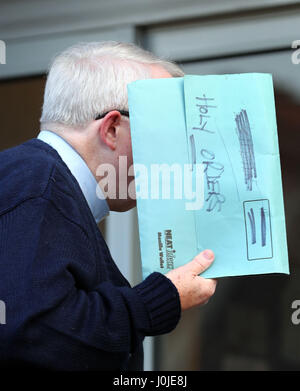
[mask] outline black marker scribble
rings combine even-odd
[[[246,187],[247,187],[247,190],[252,191],[252,184],[253,178],[257,177],[256,167],[254,153],[253,143],[250,125],[248,117],[246,110],[242,110],[235,118],[239,140],[240,146],[240,151],[242,160]]]
[[[217,208],[220,213],[222,204],[226,202],[225,196],[221,193],[220,184],[220,180],[222,175],[224,171],[224,165],[219,162],[215,162],[215,156],[214,152],[206,149],[201,149],[201,156],[204,160],[201,161],[204,166],[204,174],[207,186],[208,197],[204,200],[208,203],[207,211],[210,212]]]
[[[196,163],[196,150],[194,136],[193,134],[191,135],[190,136],[191,153],[192,167],[192,171],[193,169],[193,167]]]
[[[196,99],[201,102],[200,103],[196,105],[198,109],[199,113],[199,126],[191,128],[194,130],[198,130],[203,131],[209,133],[216,133],[212,130],[210,130],[206,128],[206,126],[209,121],[210,115],[208,115],[210,110],[213,108],[217,108],[217,106],[208,104],[211,103],[208,101],[214,101],[214,98],[207,98],[205,94],[203,94],[203,97],[196,97]]]
[[[256,243],[256,232],[255,219],[253,210],[251,207],[250,212],[250,214],[248,211],[248,217],[250,222],[251,232],[251,239],[252,237],[251,243],[254,244]]]
[[[263,259],[269,259],[273,258],[273,252],[272,233],[271,220],[270,203],[268,199],[259,199],[255,200],[243,201],[244,217],[246,238],[247,254],[247,259],[251,261]]]
[[[263,247],[266,246],[266,221],[264,209],[265,208],[261,207],[261,242]]]

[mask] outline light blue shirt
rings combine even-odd
[[[103,218],[109,214],[109,209],[108,204],[104,197],[103,193],[95,178],[86,163],[74,148],[61,137],[53,132],[44,130],[39,133],[37,138],[48,144],[55,149],[76,179],[82,191],[95,219],[96,223],[100,222]],[[99,194],[103,196],[101,200]]]

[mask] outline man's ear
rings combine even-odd
[[[111,111],[101,120],[99,128],[99,134],[102,142],[106,145],[112,150],[116,150],[117,136],[117,130],[116,128],[120,125],[121,119],[121,115],[119,111],[113,110],[115,111]]]

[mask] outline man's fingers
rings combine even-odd
[[[208,250],[205,250],[199,254],[191,261],[184,266],[185,267],[191,272],[196,275],[197,275],[205,271],[212,263],[214,259],[214,254],[212,250],[206,249]]]
[[[217,280],[215,279],[205,279],[206,285],[206,290],[209,297],[211,297],[215,292],[216,287],[217,283]]]
[[[205,250],[198,255],[190,262],[185,265],[169,271],[166,275],[173,283],[177,288],[180,298],[181,307],[183,311],[190,308],[203,304],[214,294],[217,282],[215,279],[204,278],[198,275],[205,271],[212,263],[214,259],[214,253],[210,250]]]

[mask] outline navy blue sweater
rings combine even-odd
[[[42,368],[56,370],[142,370],[142,342],[145,336],[163,334],[175,328],[180,316],[180,302],[177,290],[170,280],[160,273],[154,273],[133,289],[122,275],[112,259],[107,246],[98,228],[78,183],[54,149],[37,138],[0,153],[0,299],[6,304],[6,324],[0,324],[0,367],[15,367]]]

